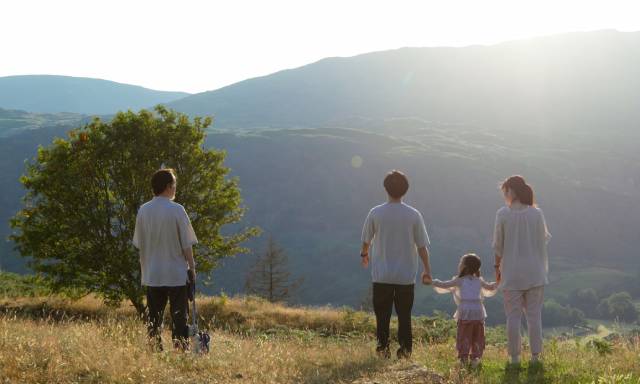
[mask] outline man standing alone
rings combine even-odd
[[[133,245],[139,249],[142,285],[146,286],[148,314],[148,332],[157,350],[162,350],[161,334],[164,310],[169,300],[172,323],[172,337],[175,348],[186,349],[188,345],[187,307],[188,303],[187,280],[195,284],[195,267],[192,246],[198,242],[189,218],[182,205],[173,202],[177,186],[175,172],[171,169],[160,169],[152,175],[151,184],[155,198],[141,206],[137,214]]]
[[[410,358],[412,350],[411,312],[414,299],[414,288],[418,267],[418,256],[421,258],[424,270],[422,276],[423,283],[430,284],[431,276],[428,251],[429,239],[422,216],[418,210],[402,202],[403,197],[407,192],[409,187],[408,178],[402,173],[395,170],[386,175],[383,183],[388,195],[388,202],[371,209],[365,221],[362,236],[362,246],[361,257],[362,265],[366,268],[370,261],[369,250],[371,245],[371,255],[373,290],[373,306],[376,317],[377,335],[377,352],[386,358],[390,357],[389,344],[389,326],[394,304],[398,318],[398,339],[400,346],[397,352],[398,358]]]

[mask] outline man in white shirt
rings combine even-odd
[[[429,240],[422,215],[414,208],[402,202],[403,197],[407,192],[409,187],[408,178],[402,173],[395,170],[386,175],[383,183],[388,195],[388,202],[371,209],[365,221],[362,234],[362,246],[361,257],[362,265],[366,268],[371,260],[373,288],[373,303],[377,326],[377,352],[385,357],[390,357],[389,346],[389,326],[394,304],[398,318],[398,339],[400,346],[397,352],[398,358],[409,358],[412,350],[411,312],[414,298],[414,288],[418,267],[418,256],[422,260],[423,266],[422,282],[430,285],[431,277],[428,248]],[[368,253],[371,247],[371,258]]]
[[[164,311],[168,299],[170,306],[172,325],[172,336],[175,348],[186,349],[188,345],[187,307],[188,303],[187,281],[195,285],[195,266],[192,247],[198,241],[187,214],[182,206],[174,202],[177,186],[175,172],[171,169],[160,169],[152,175],[151,184],[155,197],[140,207],[137,215],[133,241],[133,245],[139,249],[142,285],[147,286],[148,330],[149,336],[155,343],[155,348],[162,350],[161,331]]]

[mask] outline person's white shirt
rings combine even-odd
[[[470,276],[458,277],[454,276],[451,280],[445,281],[434,279],[432,284],[436,292],[441,293],[452,293],[457,306],[457,310],[453,316],[455,320],[485,320],[487,316],[486,310],[483,304],[484,298],[494,296],[497,291],[498,284],[494,282],[490,284],[480,277],[469,275]]]
[[[493,247],[497,255],[502,257],[500,268],[502,278],[500,286],[505,290],[526,290],[548,284],[548,257],[547,244],[551,237],[546,224],[542,210],[536,207],[518,204],[511,207],[505,206],[497,210],[493,242]]]
[[[183,206],[163,196],[157,196],[141,206],[137,215],[133,241],[133,245],[139,249],[142,285],[149,286],[181,286],[186,284],[188,265],[183,253],[183,249],[187,249],[198,242],[196,235],[193,229],[189,218]]]
[[[414,208],[402,202],[388,202],[371,209],[365,221],[362,233],[362,242],[371,244],[370,261],[372,268],[372,282],[381,283],[406,285],[415,284],[416,276],[418,269],[418,255],[417,248],[429,246],[429,239],[422,215]]]

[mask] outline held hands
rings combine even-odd
[[[432,282],[432,277],[430,273],[428,272],[423,272],[421,276],[422,283],[425,285],[430,285]],[[367,268],[369,264],[369,255],[367,254],[361,254],[361,264],[363,268]]]
[[[361,254],[361,264],[363,268],[367,268],[369,264],[369,255],[367,254]]]
[[[421,277],[422,279],[422,283],[425,285],[431,285],[432,283],[432,277],[430,273],[424,272],[423,272]]]

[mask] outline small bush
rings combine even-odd
[[[568,306],[564,306],[552,299],[544,302],[543,311],[543,319],[545,326],[569,326],[582,325],[586,323],[584,314],[581,310]]]
[[[36,275],[21,275],[13,273],[4,272],[0,272],[0,297],[7,297],[11,298],[24,297],[36,297],[49,295],[51,292],[43,278]]]
[[[447,343],[451,338],[455,338],[457,329],[457,325],[455,321],[442,314],[437,314],[433,317],[419,317],[413,319],[416,329],[415,334],[419,336],[424,341],[435,344]]]
[[[612,354],[613,350],[612,344],[605,340],[599,339],[593,339],[588,342],[587,346],[592,349],[593,349],[601,356]]]

